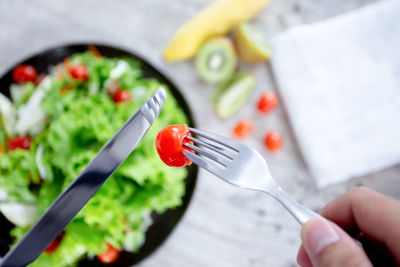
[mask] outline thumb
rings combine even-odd
[[[313,219],[303,225],[301,235],[303,245],[314,267],[321,267],[334,266],[349,267],[372,266],[372,265],[364,251],[362,249],[351,237],[335,224],[325,219]]]

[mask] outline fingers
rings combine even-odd
[[[400,232],[399,228],[400,222],[400,202],[382,195],[369,189],[362,187],[358,187],[333,201],[320,211],[321,215],[334,222],[351,234],[357,234],[361,232],[365,233],[371,238],[384,243],[388,249],[393,255],[398,262],[400,262]]]
[[[312,263],[303,245],[301,245],[301,246],[298,253],[297,258],[297,263],[302,267],[313,267],[312,264]]]
[[[303,225],[301,237],[303,242],[304,250],[307,252],[309,259],[314,267],[334,267],[338,266],[355,267],[371,267],[372,265],[364,251],[340,228],[332,223],[324,219],[313,219]],[[309,264],[302,251],[300,249],[298,259],[301,266],[312,266],[310,265],[301,265],[304,264]]]

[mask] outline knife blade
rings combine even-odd
[[[61,193],[48,209],[17,244],[7,253],[0,264],[1,267],[9,267],[24,266],[34,261],[61,232],[74,217],[91,198],[107,179],[119,166],[133,150],[142,138],[159,114],[166,99],[166,93],[164,88],[160,87],[123,126],[112,139],[109,140],[65,191]]]

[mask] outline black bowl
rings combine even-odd
[[[48,67],[63,61],[67,57],[75,53],[86,51],[89,45],[94,45],[99,51],[103,55],[107,57],[129,57],[140,61],[144,77],[155,78],[168,86],[171,92],[187,116],[191,126],[195,126],[191,112],[187,103],[173,82],[157,68],[135,53],[127,50],[107,45],[99,44],[72,44],[49,49],[39,53],[11,67],[5,74],[0,77],[0,91],[9,97],[8,88],[13,81],[12,76],[12,70],[18,65],[23,63],[32,65],[37,69],[38,73],[47,72]],[[148,229],[146,233],[146,239],[138,253],[131,253],[123,251],[118,259],[115,263],[105,265],[95,259],[92,260],[84,259],[79,262],[79,266],[132,266],[148,256],[160,246],[177,224],[184,213],[189,203],[195,187],[198,169],[193,163],[188,169],[188,175],[185,180],[186,193],[183,197],[183,204],[175,209],[171,209],[160,215],[155,213],[152,213],[153,223]],[[12,240],[9,233],[14,226],[0,212],[0,255],[4,256],[8,250]]]

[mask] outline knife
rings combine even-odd
[[[108,141],[93,159],[70,185],[65,191],[61,193],[48,209],[17,244],[7,253],[0,264],[1,267],[9,267],[24,266],[34,261],[61,232],[74,217],[91,198],[108,178],[128,156],[133,150],[142,138],[159,114],[166,99],[166,92],[164,88],[160,87],[124,125],[112,139]]]

